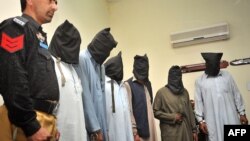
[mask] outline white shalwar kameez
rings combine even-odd
[[[56,63],[56,60],[53,56],[53,58],[55,62],[55,68],[58,80],[60,94],[59,105],[60,103],[59,108],[57,112],[57,123],[58,129],[60,133],[60,141],[87,141],[87,137],[86,133],[85,124],[84,112],[82,100],[82,89],[81,82],[75,70],[72,65],[73,64],[69,64],[62,62],[60,62],[60,66],[64,77],[65,77],[66,81],[64,86],[62,86],[62,75]]]
[[[112,108],[112,95],[111,82],[111,78],[110,78],[106,76],[105,81],[106,79],[105,89],[106,99],[107,117],[108,127],[109,133],[108,133],[110,141],[134,141],[133,136],[132,125],[130,117],[130,112],[128,100],[128,95],[125,87],[123,81],[120,85],[115,81],[113,81],[114,91],[115,112],[116,113],[113,113]]]
[[[231,124],[236,124],[240,125],[239,113],[244,113],[245,110],[242,97],[232,77],[228,72],[224,71],[220,71],[217,77],[208,77],[205,73],[197,79],[195,85],[195,111],[197,120],[199,121],[205,120],[208,130],[209,141],[224,141],[224,125]]]

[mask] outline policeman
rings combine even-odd
[[[4,101],[4,105],[0,107],[0,141],[23,141],[30,140],[28,141],[42,140],[40,141],[55,139],[56,133],[55,124],[56,120],[53,113],[57,106],[57,102],[59,98],[59,92],[57,80],[54,68],[54,63],[47,49],[48,47],[46,39],[46,34],[42,29],[41,25],[49,22],[52,20],[54,13],[57,9],[57,0],[21,0],[21,6],[23,15],[5,20],[0,25],[0,93],[2,94]]]

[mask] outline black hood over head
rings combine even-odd
[[[182,80],[182,75],[181,68],[179,66],[175,65],[173,66],[169,69],[168,80],[168,84],[165,86],[167,87],[175,94],[182,94],[184,90],[184,88]]]
[[[117,42],[114,39],[111,33],[110,32],[110,28],[106,28],[97,33],[91,42],[88,46],[88,51],[89,51],[91,55],[97,63],[101,65],[107,59],[110,54],[111,50],[117,46]]]
[[[143,56],[136,55],[134,58],[133,71],[133,73],[134,75],[137,80],[143,80],[143,81],[147,79],[148,79],[149,73],[149,63],[147,55],[146,54]]]
[[[224,53],[213,53],[207,52],[209,53],[201,53],[202,56],[206,63],[206,67],[205,72],[208,76],[217,76],[220,70],[220,61],[223,54]]]
[[[149,61],[147,56],[146,54],[143,56],[136,55],[134,58],[133,73],[136,79],[139,80],[143,81],[144,84],[147,88],[149,92],[151,99],[151,104],[153,100],[153,93],[151,83],[148,77],[149,77]]]
[[[81,42],[81,37],[79,32],[73,24],[72,24],[67,20],[57,28],[52,38],[51,42],[49,46],[49,50],[52,55],[57,58],[59,57],[64,62],[71,64],[78,64],[79,62],[79,54]]]
[[[123,77],[123,64],[121,54],[121,52],[119,52],[118,55],[111,58],[104,64],[105,68],[105,72],[107,76],[114,80],[118,83],[120,83],[122,81]]]

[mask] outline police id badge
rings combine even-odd
[[[38,39],[39,39],[40,43],[39,41],[40,48],[41,47],[45,49],[48,49],[48,46],[45,42],[45,36],[44,38],[40,32],[39,32],[36,34]]]
[[[43,42],[41,42],[39,43],[40,47],[47,49],[48,49],[48,45]]]

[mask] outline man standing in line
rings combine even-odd
[[[130,111],[127,91],[123,81],[122,82],[123,76],[123,64],[121,55],[121,51],[118,55],[111,58],[104,64],[105,68],[106,77],[105,80],[106,80],[105,87],[106,103],[107,113],[107,117],[109,140],[112,141],[134,141],[132,129],[132,125],[130,117]]]
[[[142,56],[136,55],[134,58],[133,73],[136,80],[133,80],[133,78],[131,78],[125,83],[128,91],[128,95],[132,111],[131,118],[133,126],[133,132],[135,140],[139,140],[144,141],[157,141],[157,137],[154,119],[152,104],[153,99],[151,83],[148,78],[149,74],[149,63],[147,55]]]
[[[21,0],[21,8],[23,15],[8,19],[4,21],[0,24],[0,93],[2,94],[4,101],[4,105],[0,107],[0,140],[3,141],[27,141],[46,141],[50,139],[56,140],[56,120],[53,114],[54,110],[56,109],[59,98],[59,93],[57,80],[55,72],[53,59],[48,51],[48,47],[46,39],[46,34],[42,29],[41,25],[47,23],[51,22],[51,21],[57,8],[57,0]]]
[[[195,122],[195,118],[192,107],[190,102],[189,95],[188,91],[184,88],[182,80],[182,74],[181,70],[179,66],[172,66],[169,70],[168,80],[168,84],[160,89],[158,91],[155,97],[153,108],[155,117],[160,120],[160,125],[162,141],[169,141],[167,140],[176,141],[198,141],[197,136],[197,131]]]
[[[76,70],[81,79],[82,84],[83,88],[83,100],[85,116],[86,126],[87,131],[89,135],[89,139],[92,141],[108,141],[107,121],[106,116],[107,118],[106,111],[105,86],[105,69],[103,63],[107,58],[110,54],[111,50],[116,47],[117,43],[114,39],[110,32],[110,28],[105,28],[96,34],[96,35],[86,49],[80,52],[79,67],[76,67]]]
[[[75,71],[74,66],[79,64],[79,56],[81,41],[81,37],[79,32],[76,27],[67,20],[57,28],[52,38],[49,48],[50,53],[52,54],[53,58],[56,63],[55,68],[57,76],[59,87],[60,94],[59,105],[57,113],[56,113],[58,129],[60,133],[60,141],[87,141],[84,113],[82,98],[82,88],[80,79]]]
[[[226,71],[220,71],[220,60],[223,54],[224,53],[200,53],[206,62],[206,66],[205,73],[196,79],[195,86],[195,112],[197,120],[198,120],[200,129],[205,133],[208,134],[209,141],[224,141],[224,125],[233,124],[249,124],[245,112],[245,108],[244,103],[242,97],[234,80],[232,76]]]

